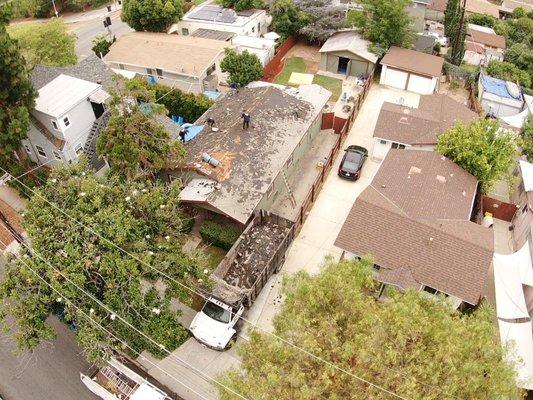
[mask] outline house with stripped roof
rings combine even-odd
[[[478,184],[476,178],[445,157],[435,152],[419,151],[403,151],[395,149],[389,152],[372,182],[357,198],[334,244],[343,250],[345,259],[370,255],[374,258],[376,278],[382,283],[382,290],[389,285],[401,290],[419,290],[431,295],[442,294],[448,298],[455,309],[465,304],[477,305],[483,296],[485,283],[493,258],[493,230],[471,222]]]
[[[390,149],[427,150],[433,150],[437,143],[439,135],[451,128],[458,120],[467,123],[480,117],[466,106],[443,94],[433,94],[420,97],[418,108],[412,108],[399,104],[387,102],[383,103],[374,131],[374,143],[372,151],[372,158],[379,160],[384,159]]]
[[[503,61],[506,47],[506,42],[505,37],[496,34],[494,30],[490,28],[473,24],[468,24],[467,34],[465,41],[465,52],[463,60],[466,63],[474,65],[485,65],[492,60]]]

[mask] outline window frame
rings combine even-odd
[[[80,143],[74,147],[74,151],[76,155],[78,157],[83,154],[83,145]]]
[[[59,152],[55,150],[53,150],[53,155],[55,159],[59,161],[63,161],[63,160]]]
[[[53,128],[58,131],[60,130],[59,127],[58,121],[52,119],[50,120]]]
[[[70,119],[68,115],[65,115],[62,119],[62,121],[64,125],[66,128],[70,126],[71,124],[71,123]]]
[[[35,145],[35,148],[38,156],[44,158],[48,159],[48,155],[47,155],[45,150],[42,146],[38,145]]]
[[[163,76],[163,69],[161,68],[155,68],[156,72],[156,76],[159,78],[162,78]]]
[[[24,147],[27,154],[32,154],[32,152],[30,146],[27,144],[23,144]]]

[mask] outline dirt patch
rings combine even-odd
[[[461,86],[459,87],[454,87],[454,85],[449,82],[445,82],[440,84],[439,89],[439,93],[445,94],[449,96],[458,102],[467,105],[468,103],[469,95],[468,90]]]
[[[288,228],[272,223],[253,226],[242,240],[236,250],[236,256],[224,278],[228,284],[243,288],[251,288],[260,274],[265,268],[270,260],[275,254],[278,247],[288,232]]]
[[[321,56],[319,52],[319,46],[313,46],[302,43],[299,42],[288,51],[285,57],[287,59],[293,57],[299,57],[303,59],[305,63],[307,68],[307,72],[312,74],[316,73],[319,69],[320,60]]]

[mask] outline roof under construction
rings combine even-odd
[[[197,123],[202,123],[208,118],[213,118],[216,122],[217,131],[213,131],[206,125],[194,139],[186,144],[188,156],[186,168],[196,171],[201,177],[190,181],[181,193],[182,201],[206,203],[228,217],[245,224],[270,186],[321,112],[332,94],[318,85],[304,85],[297,89],[288,89],[268,84],[239,90],[237,94],[228,93],[199,119]],[[251,123],[249,129],[243,131],[241,115],[244,110],[251,115]],[[216,167],[204,161],[205,154],[221,163]]]

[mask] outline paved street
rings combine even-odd
[[[92,54],[92,41],[94,37],[101,33],[107,33],[107,29],[103,25],[104,16],[97,14],[93,19],[70,23],[68,19],[66,20],[71,28],[71,30],[77,37],[77,42],[76,51],[80,59],[83,59]],[[120,20],[120,10],[111,13],[111,18],[112,22],[111,29],[112,34],[118,38],[122,35],[134,31],[128,25]]]
[[[13,340],[4,334],[0,334],[0,394],[4,400],[25,400],[50,399],[57,400],[97,400],[98,398],[88,391],[79,379],[79,372],[85,371],[88,367],[75,342],[73,333],[54,317],[50,317],[49,322],[58,333],[57,339],[53,342],[41,346],[31,358],[27,355],[19,356],[14,355],[15,345]],[[4,260],[0,254],[0,277],[3,270]]]

